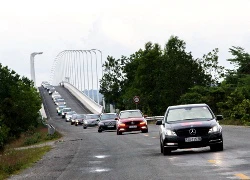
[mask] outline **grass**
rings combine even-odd
[[[229,125],[244,126],[250,126],[250,122],[249,121],[239,120],[224,119],[218,122],[223,125]]]
[[[50,135],[49,136],[47,127],[43,125],[42,125],[37,128],[22,134],[20,138],[12,141],[8,144],[6,145],[5,149],[1,152],[0,153],[0,180],[6,179],[12,175],[17,174],[23,170],[30,167],[42,158],[44,154],[51,150],[52,146],[31,147],[31,145],[41,144],[50,141],[58,139],[62,137],[61,133],[56,132],[52,135]],[[17,149],[21,147],[27,147],[29,148],[21,149]]]

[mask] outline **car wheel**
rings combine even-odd
[[[164,155],[168,155],[172,152],[171,151],[169,148],[163,147],[163,146],[162,144],[163,155],[166,156]]]
[[[88,127],[84,126],[83,125],[83,129],[86,129]]]
[[[102,129],[98,129],[98,132],[101,133],[102,131]]]
[[[211,151],[223,151],[224,147],[223,146],[223,141],[222,143],[215,145],[211,145],[210,148]]]
[[[117,130],[117,135],[122,135],[122,132],[121,132]]]
[[[144,130],[142,130],[142,133],[148,133],[148,129]]]
[[[163,146],[160,139],[160,148],[162,154],[163,152]]]
[[[71,124],[72,125],[73,125],[72,121]]]
[[[76,124],[75,122],[75,126],[78,126],[77,122]]]

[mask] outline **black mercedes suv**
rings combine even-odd
[[[215,116],[210,107],[206,104],[189,104],[185,105],[169,106],[166,111],[163,120],[158,120],[155,125],[160,125],[159,131],[160,139],[160,144],[161,152],[165,155],[170,154],[174,150],[188,148],[196,148],[201,147],[210,146],[211,151],[223,151],[223,146],[222,127],[219,125],[218,120],[222,120],[224,116],[220,115]]]

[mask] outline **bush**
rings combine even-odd
[[[42,137],[40,133],[34,133],[31,137],[27,137],[25,140],[24,145],[30,145],[38,143],[41,139],[41,137]]]
[[[0,150],[4,148],[4,146],[8,140],[9,132],[9,130],[7,126],[3,125],[1,126],[0,127]]]
[[[61,137],[61,135],[56,131],[55,133],[51,135],[52,134],[47,134],[46,138],[44,139],[46,140],[50,140],[57,139]]]

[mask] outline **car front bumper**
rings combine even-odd
[[[169,136],[166,136],[164,140],[163,141],[163,146],[174,150],[179,149],[190,148],[194,148],[210,146],[211,145],[223,143],[223,140],[222,133],[212,133],[205,136],[198,137],[199,139],[199,141],[193,141],[187,142],[187,138],[191,138],[189,137]],[[197,137],[194,137],[194,139],[197,139]]]
[[[147,130],[148,129],[147,125],[139,126],[137,124],[137,127],[134,126],[133,128],[132,126],[130,127],[131,126],[119,127],[118,126],[117,131],[121,132],[125,132],[140,131]]]

